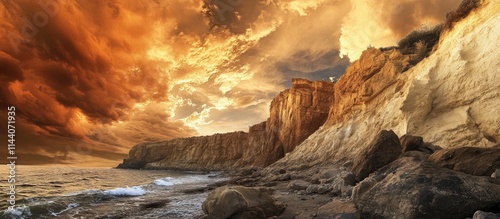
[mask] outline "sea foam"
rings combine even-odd
[[[213,181],[213,179],[210,179],[206,176],[190,176],[186,177],[182,177],[178,178],[168,177],[160,179],[155,180],[154,183],[155,185],[162,186],[170,186],[184,184],[200,183]]]
[[[106,195],[119,196],[125,197],[140,196],[145,195],[147,191],[141,187],[139,186],[133,186],[135,187],[118,188],[104,191],[103,193]]]
[[[5,217],[13,218],[18,219],[23,219],[32,215],[28,206],[24,205],[23,206],[17,207],[13,210],[5,210],[2,215],[2,218]]]

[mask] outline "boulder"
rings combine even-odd
[[[306,194],[312,194],[317,193],[319,186],[317,185],[312,185],[308,186],[306,190]]]
[[[321,186],[319,186],[317,192],[319,194],[325,194],[331,190],[326,186],[324,185]]]
[[[146,164],[146,162],[138,161],[131,161],[127,159],[124,159],[122,163],[117,166],[118,169],[139,169],[143,168]]]
[[[500,202],[500,181],[487,177],[473,176],[444,168],[419,157],[403,157],[376,172],[355,187],[352,197],[363,218],[403,218],[407,219],[428,218],[466,218],[479,209],[487,209],[497,206]]]
[[[227,219],[225,218],[240,219],[267,218],[279,215],[282,213],[285,208],[282,204],[280,204],[272,197],[269,189],[263,187],[253,188],[238,186],[234,186],[232,187],[229,186],[225,187],[221,187],[212,192],[203,203],[202,206],[203,211],[207,214],[207,219]]]
[[[444,149],[436,152],[429,157],[430,161],[444,167],[454,170],[462,172],[473,175],[482,176],[491,176],[496,170],[500,168],[500,146],[490,148],[465,147],[450,149]]]
[[[474,214],[472,219],[500,219],[500,216],[497,214],[489,212],[480,211],[476,211]]]
[[[367,177],[371,173],[376,170],[388,164],[397,159],[400,155],[402,150],[401,148],[401,144],[398,137],[392,130],[390,131],[382,130],[370,144],[366,150],[359,156],[354,160],[353,171],[355,175],[357,180],[360,181]]]
[[[416,151],[420,148],[424,146],[424,142],[422,137],[418,136],[404,135],[400,138],[400,142],[402,147],[402,152],[412,151]]]
[[[360,213],[358,212],[354,203],[352,202],[342,201],[338,200],[334,200],[334,201],[324,205],[319,208],[316,216],[315,219],[360,219],[361,217]]]

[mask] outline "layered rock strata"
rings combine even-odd
[[[235,133],[219,134],[210,136],[175,139],[167,141],[146,143],[140,144],[133,147],[129,153],[129,157],[117,167],[121,168],[134,168],[167,169],[190,170],[221,170],[228,166],[231,166],[241,158],[243,154],[243,150],[248,147],[248,133],[240,132],[233,132]]]
[[[281,92],[272,102],[270,108],[270,118],[265,122],[251,127],[249,133],[249,148],[244,153],[242,159],[238,162],[237,166],[266,166],[276,161],[293,150],[308,137],[323,125],[328,117],[328,113],[333,100],[333,83],[322,81],[311,82],[304,79],[293,79],[291,89]]]
[[[287,153],[292,151],[310,135],[316,131],[327,119],[330,106],[333,101],[333,83],[321,81],[312,82],[304,79],[293,79],[291,88],[280,93],[272,102],[270,108],[270,118],[265,122],[250,127],[248,133],[239,132],[224,134],[217,134],[212,136],[196,137],[158,142],[143,143],[135,146],[130,150],[128,158],[117,167],[121,168],[143,168],[166,169],[197,170],[218,170],[229,169],[246,166],[266,166],[280,159]]]

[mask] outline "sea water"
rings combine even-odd
[[[216,173],[206,174],[191,172],[181,172],[154,170],[128,170],[109,168],[86,168],[42,166],[17,166],[16,173],[15,195],[16,201],[14,211],[8,211],[10,186],[8,182],[8,167],[0,168],[0,192],[4,195],[0,204],[0,218],[109,218],[196,218],[202,215],[201,204],[207,196],[208,192],[183,192],[189,190],[195,190],[208,184],[224,180]]]

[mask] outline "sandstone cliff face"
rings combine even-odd
[[[453,29],[443,33],[437,49],[433,54],[409,70],[403,73],[409,58],[395,50],[382,51],[378,49],[369,49],[348,69],[346,73],[335,85],[335,98],[327,123],[283,159],[274,164],[275,167],[294,167],[305,163],[310,165],[340,162],[347,163],[367,149],[370,140],[381,130],[392,130],[399,136],[406,134],[424,137],[425,141],[446,148],[470,146],[490,147],[500,142],[500,115],[498,111],[500,107],[500,52],[498,48],[500,40],[500,14],[500,5],[486,0],[481,7],[459,22],[455,24]]]
[[[272,102],[270,109],[270,118],[265,122],[250,127],[248,134],[240,132],[201,137],[197,137],[159,142],[145,143],[134,146],[129,153],[129,157],[118,167],[127,168],[157,168],[191,170],[219,170],[247,166],[266,166],[271,164],[284,156],[317,130],[327,119],[330,106],[333,101],[333,83],[327,82],[312,82],[302,79],[294,79],[292,88],[282,92]]]
[[[266,129],[268,133],[272,133],[278,136],[279,141],[283,144],[283,148],[285,153],[291,152],[298,145],[325,123],[328,116],[328,111],[333,100],[333,84],[328,82],[320,81],[312,82],[302,79],[293,79],[293,85],[292,89],[284,91],[271,103],[270,112],[270,117],[268,120]]]
[[[218,134],[210,136],[186,138],[159,142],[145,143],[134,146],[130,151],[129,156],[119,167],[128,168],[149,168],[189,170],[221,170],[233,165],[236,161],[242,157],[243,151],[247,147],[248,141],[248,134],[243,132],[233,132],[235,133]]]
[[[270,108],[270,117],[266,122],[254,126],[250,128],[249,137],[250,139],[248,151],[247,149],[242,159],[236,166],[267,166],[281,158],[286,154],[294,150],[296,146],[301,143],[321,126],[323,125],[328,117],[329,108],[333,101],[333,83],[321,81],[312,82],[304,79],[294,79],[292,88],[281,92],[272,102]]]

